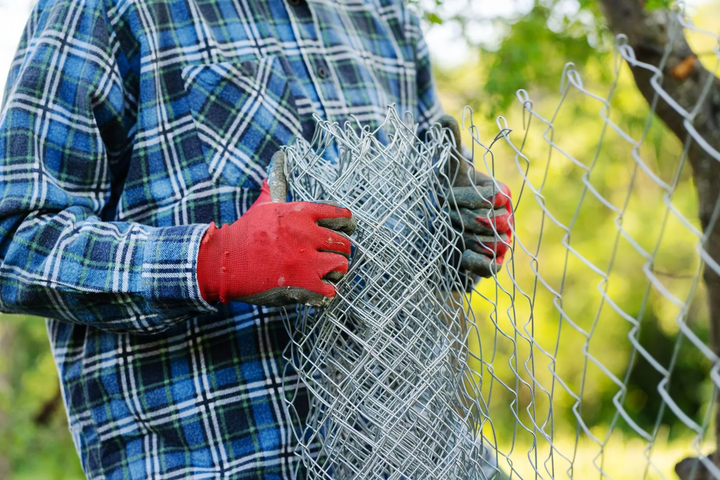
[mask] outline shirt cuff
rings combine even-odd
[[[145,243],[142,273],[142,289],[145,297],[149,303],[148,307],[157,314],[157,320],[166,323],[173,323],[206,313],[216,313],[217,309],[204,300],[201,294],[197,277],[197,259],[201,241],[209,226],[196,224],[179,226],[154,228],[150,230],[149,235]]]

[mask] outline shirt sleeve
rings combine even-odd
[[[115,217],[115,207],[129,164],[135,128],[136,102],[128,85],[131,60],[119,53],[101,0],[40,2],[31,16],[10,72],[0,116],[0,311],[38,315],[117,332],[152,333],[199,314],[217,311],[202,299],[197,282],[196,267],[198,248],[208,225],[192,225],[158,228],[130,222],[104,221]]]
[[[423,139],[426,131],[445,113],[440,101],[432,69],[429,49],[422,32],[419,16],[409,9],[408,33],[409,37],[414,39],[416,68],[416,83],[418,95],[418,104],[416,118],[418,125],[418,137]],[[474,273],[461,269],[459,273],[465,292],[472,292],[482,278]],[[472,153],[464,146],[464,153],[467,158],[472,158]]]
[[[408,9],[408,36],[414,44],[416,71],[417,104],[416,121],[418,125],[418,132],[426,132],[430,126],[437,122],[444,112],[439,98],[430,60],[430,53],[422,32],[419,16],[412,9]]]

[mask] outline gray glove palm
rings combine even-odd
[[[471,162],[464,157],[459,125],[456,119],[449,115],[444,115],[439,121],[440,125],[452,133],[451,141],[454,141],[451,164],[449,170],[453,185],[447,195],[450,208],[450,215],[453,226],[462,232],[462,256],[461,267],[467,271],[485,277],[489,277],[498,272],[512,241],[513,214],[511,193],[508,187],[502,183],[498,184],[486,175],[475,170]]]

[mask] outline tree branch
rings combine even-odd
[[[51,398],[44,402],[43,406],[33,419],[34,424],[40,426],[47,426],[55,413],[62,404],[62,398],[59,385],[55,393]]]

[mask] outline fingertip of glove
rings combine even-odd
[[[343,233],[347,235],[351,235],[356,231],[357,225],[357,220],[348,209],[344,209],[351,215],[345,216],[327,217],[317,220],[316,224],[321,227],[328,228],[328,229]]]
[[[512,198],[512,193],[510,189],[506,184],[502,183],[501,184],[501,189],[504,194],[508,197]]]
[[[474,252],[470,250],[465,250],[462,255],[461,264],[461,268],[469,272],[471,272],[484,278],[489,278],[499,273],[502,267],[502,264],[485,255]]]

